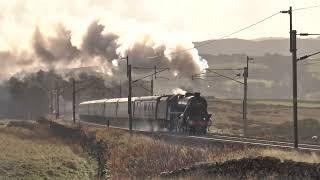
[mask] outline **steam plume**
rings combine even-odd
[[[208,66],[205,60],[199,56],[197,50],[183,51],[187,48],[193,47],[193,43],[180,40],[172,40],[173,38],[168,35],[163,35],[159,38],[155,33],[150,33],[130,34],[122,36],[112,32],[106,32],[104,25],[98,23],[98,21],[94,21],[89,25],[87,30],[83,37],[81,46],[78,47],[72,44],[72,32],[68,30],[61,24],[55,27],[56,32],[54,36],[45,36],[38,27],[35,30],[32,39],[31,51],[27,51],[22,54],[15,51],[1,52],[0,55],[2,59],[1,65],[1,80],[11,76],[13,71],[15,73],[23,71],[33,71],[41,69],[47,70],[51,69],[74,68],[89,66],[96,66],[100,67],[101,71],[111,76],[117,71],[122,69],[117,67],[119,58],[128,55],[131,63],[134,66],[152,67],[156,65],[169,67],[171,72],[175,72],[181,75],[189,75],[202,72]],[[15,69],[9,73],[9,70]]]
[[[116,50],[118,45],[117,44],[116,40],[119,39],[117,35],[113,33],[102,34],[102,31],[103,33],[105,27],[97,22],[98,21],[95,21],[89,26],[86,34],[84,37],[82,46],[82,50],[90,55],[95,56],[102,56],[106,58],[107,60],[112,61],[112,60],[117,58]]]
[[[65,27],[61,25],[58,25],[56,29],[56,36],[54,37],[44,37],[40,31],[39,28],[36,28],[33,39],[33,48],[36,54],[44,63],[49,65],[53,65],[58,62],[63,62],[67,64],[71,63],[72,60],[79,56],[80,51],[76,47],[72,45],[71,40],[71,32],[65,29]]]
[[[180,88],[176,88],[172,90],[172,93],[176,95],[178,94],[185,95],[187,91],[184,90]]]

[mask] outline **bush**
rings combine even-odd
[[[19,127],[27,129],[34,129],[36,126],[36,124],[28,121],[10,121],[7,125],[7,127]]]

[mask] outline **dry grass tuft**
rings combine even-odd
[[[257,154],[263,156],[269,156],[278,158],[282,160],[290,160],[298,162],[318,163],[320,163],[320,155],[316,153],[303,153],[295,151],[287,151],[272,149],[259,149],[261,150],[257,150]]]
[[[112,173],[113,178],[136,177],[145,177],[159,175],[161,172],[179,168],[193,164],[197,162],[206,161],[207,155],[205,150],[201,149],[168,144],[144,136],[136,135],[132,135],[114,130],[110,130],[106,131],[102,130],[98,130],[96,134],[98,138],[102,138],[108,146],[107,150],[109,155],[108,165]]]
[[[219,146],[208,148],[202,148],[187,146],[176,144],[170,144],[141,135],[131,135],[120,130],[108,129],[100,129],[90,128],[85,130],[87,132],[95,132],[96,138],[103,140],[104,144],[106,144],[105,154],[107,155],[107,166],[111,173],[113,179],[134,178],[144,178],[157,176],[162,172],[170,171],[193,165],[198,163],[207,162],[222,162],[233,159],[239,159],[249,157],[268,156],[277,157],[284,160],[289,160],[309,162],[320,162],[320,159],[317,155],[297,152],[258,148],[250,148],[235,146]]]
[[[278,158],[282,160],[290,160],[298,162],[320,163],[320,156],[316,153],[306,153],[295,151],[290,151],[273,149],[240,147],[238,146],[230,146],[206,148],[200,148],[178,145],[167,144],[157,140],[142,136],[137,136],[135,135],[131,136],[127,134],[122,135],[118,132],[108,131],[102,131],[100,136],[110,140],[114,140],[110,143],[116,146],[111,149],[111,157],[109,163],[112,173],[117,177],[123,175],[126,177],[139,177],[142,175],[143,177],[156,175],[164,171],[171,171],[197,163],[204,162],[222,162],[233,159],[239,159],[249,157],[269,156]],[[113,139],[114,135],[117,139]]]

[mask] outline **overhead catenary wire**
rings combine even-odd
[[[134,86],[136,87],[140,87],[146,91],[149,92],[151,92],[151,90],[145,87],[141,84],[137,85]]]
[[[275,16],[281,13],[279,12],[277,12],[252,24],[239,29],[229,34],[223,36],[215,40],[210,41],[202,43],[193,47],[184,49],[183,50],[171,53],[159,55],[154,56],[146,57],[146,59],[156,59],[154,58],[162,57],[166,55],[178,54],[184,52],[194,49],[198,47],[205,46],[205,45],[212,44],[218,40],[221,40],[236,34],[248,29],[266,21],[266,20],[270,19]],[[299,8],[293,9],[293,11],[297,11],[311,9],[320,7],[320,3],[319,5],[310,6]],[[160,66],[158,65],[164,62],[163,61],[159,61],[156,65],[156,66]],[[85,67],[80,67],[83,68],[87,68]]]
[[[133,66],[132,69],[144,69],[148,70],[152,69],[152,70],[156,67],[145,67]],[[158,67],[155,69],[163,70],[164,69],[168,70],[169,68],[164,67],[162,68],[158,68]]]
[[[319,62],[311,62],[303,64],[300,64],[304,66],[307,65],[320,64],[320,60]]]
[[[311,9],[320,7],[320,4],[318,5],[309,6],[300,8],[293,9],[293,11],[297,11]]]
[[[207,82],[217,82],[217,80],[212,80],[214,79],[210,80],[201,78],[194,78],[194,80],[199,80]]]
[[[138,81],[142,80],[148,77],[150,77],[156,74],[157,73],[164,72],[162,71],[169,70],[169,68],[165,68],[167,69],[163,69],[154,73],[147,75],[141,78],[137,79],[131,82],[134,83]]]
[[[243,70],[243,68],[216,68],[214,69],[208,68],[205,70]]]
[[[197,78],[201,78],[204,77],[202,78],[211,77],[221,77],[218,75],[195,75],[192,77]]]
[[[172,55],[182,53],[187,51],[192,50],[196,48],[201,47],[206,45],[211,44],[217,41],[217,40],[221,40],[236,34],[248,29],[257,25],[281,13],[279,11],[275,13],[254,23],[239,29],[233,32],[223,36],[215,40],[205,42],[198,45],[196,45],[193,47],[184,49],[180,51],[175,52],[166,54],[153,56],[149,57],[146,58],[148,59],[152,59],[165,56],[168,55]]]
[[[317,52],[307,55],[301,57],[296,60],[298,61],[305,60],[309,58],[310,57],[320,54],[320,51],[317,51]]]
[[[304,62],[308,62],[309,63],[305,63],[301,64],[302,66],[316,64],[320,63],[320,59],[311,59],[306,61],[306,59],[312,56],[314,56],[320,54],[320,51],[318,51],[318,52],[310,54],[311,55],[307,55],[299,58],[298,61],[301,60]]]
[[[267,20],[268,20],[281,13],[282,12],[278,11],[275,13],[270,15],[265,18],[262,19],[254,23],[239,29],[229,34],[223,36],[213,41],[208,41],[200,44],[193,47],[184,49],[180,51],[166,54],[159,55],[148,57],[146,58],[148,59],[152,59],[165,56],[168,55],[170,55],[182,53],[196,48],[210,44],[212,44],[218,40],[221,40],[236,34],[255,26],[264,22]],[[299,8],[293,9],[293,11],[307,10],[308,9],[316,8],[320,7],[320,5],[313,5],[315,6],[310,6]],[[162,62],[160,61],[157,65],[158,65]]]
[[[244,84],[244,82],[238,80],[231,77],[225,75],[217,72],[215,71],[209,71],[212,73],[216,74],[218,76],[228,79],[241,84]],[[198,75],[197,77],[199,77]]]

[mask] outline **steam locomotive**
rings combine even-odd
[[[211,114],[208,114],[207,109],[207,102],[204,98],[200,96],[200,93],[187,93],[184,95],[173,95],[155,96],[133,97],[132,100],[132,125],[133,129],[141,130],[156,131],[168,130],[174,132],[184,132],[202,134],[206,134],[208,128],[211,124]],[[110,126],[127,128],[129,126],[128,115],[128,98],[116,98],[114,99],[106,99],[82,102],[79,106],[79,115],[81,121],[93,122]]]

